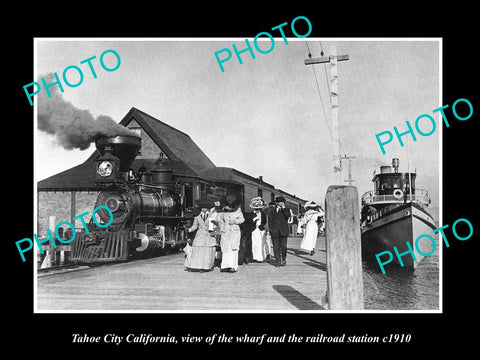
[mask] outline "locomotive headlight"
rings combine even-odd
[[[104,161],[100,163],[97,169],[98,174],[103,177],[107,177],[111,175],[113,170],[113,166],[111,162],[107,161]]]

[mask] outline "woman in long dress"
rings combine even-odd
[[[216,243],[215,250],[216,248],[215,255],[215,259],[214,266],[219,266],[221,262],[221,253],[220,244],[221,234],[219,225],[221,220],[221,201],[214,201],[214,207],[210,209],[209,225],[208,230],[211,236],[215,238]]]
[[[222,253],[221,270],[223,272],[236,272],[238,269],[238,252],[240,244],[240,240],[241,234],[239,224],[243,223],[245,220],[240,208],[240,202],[234,200],[232,203],[226,206],[221,214],[221,219],[220,226],[222,233],[220,243]]]
[[[321,222],[323,218],[323,211],[319,211],[319,206],[313,201],[308,201],[304,206],[306,211],[303,217],[300,221],[298,225],[299,230],[303,229],[303,238],[300,245],[300,248],[307,251],[312,255],[314,254],[318,235],[318,227]]]
[[[211,213],[209,210],[213,204],[210,204],[208,200],[198,200],[197,204],[201,209],[200,214],[194,218],[193,225],[188,229],[188,233],[197,230],[195,237],[192,243],[191,252],[185,260],[185,267],[191,271],[208,271],[213,270],[215,258],[215,249],[216,241],[215,237],[210,234],[209,229],[210,217]]]
[[[253,260],[257,262],[263,262],[265,259],[268,252],[266,241],[266,235],[265,226],[267,221],[266,214],[261,210],[266,206],[266,202],[260,197],[256,197],[251,200],[250,206],[254,211],[254,216],[253,220],[255,227],[251,234],[252,240],[252,248]]]

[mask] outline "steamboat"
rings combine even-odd
[[[431,234],[432,230],[436,228],[433,217],[428,213],[427,208],[431,201],[426,190],[416,189],[415,184],[416,172],[399,172],[399,159],[393,158],[391,166],[381,166],[378,174],[374,173],[373,180],[375,190],[366,192],[362,197],[361,223],[362,259],[376,261],[375,254],[385,251],[394,252],[395,246],[399,254],[406,254],[400,257],[403,264],[399,264],[399,256],[393,256],[393,262],[399,265],[414,269],[424,257],[422,254],[428,254],[433,250],[433,244],[427,238],[421,238],[418,242],[414,242],[421,234]],[[416,260],[408,253],[409,249],[407,242],[413,251]]]

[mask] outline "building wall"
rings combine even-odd
[[[268,204],[273,201],[275,200],[275,195],[272,191],[264,190],[263,191],[263,198],[266,202]]]
[[[95,191],[96,192],[75,192],[75,216],[79,215],[88,211],[88,215],[83,218],[87,224],[89,220],[90,221],[92,213],[95,207],[96,200],[98,196],[99,192]],[[83,226],[80,219],[76,219],[74,224],[76,228],[82,228]]]
[[[262,197],[264,201],[268,204],[273,201],[274,201],[275,195],[272,191],[266,189],[262,189]]]
[[[287,200],[286,205],[286,207],[290,208],[293,212],[293,213],[297,215],[299,212],[299,204],[297,202],[293,202],[289,200],[285,199]]]
[[[141,139],[141,148],[136,158],[139,159],[158,159],[161,152],[165,158],[168,158],[158,146],[138,123],[134,120],[132,120],[127,127],[135,132],[140,135]]]
[[[84,217],[86,224],[90,220],[95,204],[98,192],[94,192],[60,191],[56,192],[52,191],[39,191],[38,196],[37,223],[37,230],[36,234],[39,236],[47,236],[46,230],[49,226],[49,219],[51,216],[55,216],[55,224],[65,221],[71,222],[72,218],[85,212],[89,212],[89,215]],[[79,229],[83,227],[80,219],[76,219],[74,226]],[[55,228],[50,229],[53,235]]]
[[[64,192],[42,192],[38,192],[37,226],[37,236],[47,236],[46,230],[49,226],[49,216],[56,216],[55,223],[57,224],[63,221],[71,221],[71,192],[68,191]],[[52,235],[55,229],[51,229]]]

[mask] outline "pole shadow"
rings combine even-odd
[[[294,249],[288,248],[287,253],[300,258],[309,261],[307,262],[303,262],[306,264],[312,266],[321,270],[326,271],[326,264],[322,262],[312,259],[312,257],[308,255],[306,255],[307,253],[301,250]],[[299,255],[302,254],[304,255]]]
[[[302,262],[305,264],[315,268],[319,270],[324,271],[326,272],[327,270],[326,264],[318,262],[315,262],[311,260],[307,261],[309,262]]]
[[[299,310],[327,310],[308,297],[298,291],[292,287],[287,285],[273,285],[273,289],[275,290]]]

